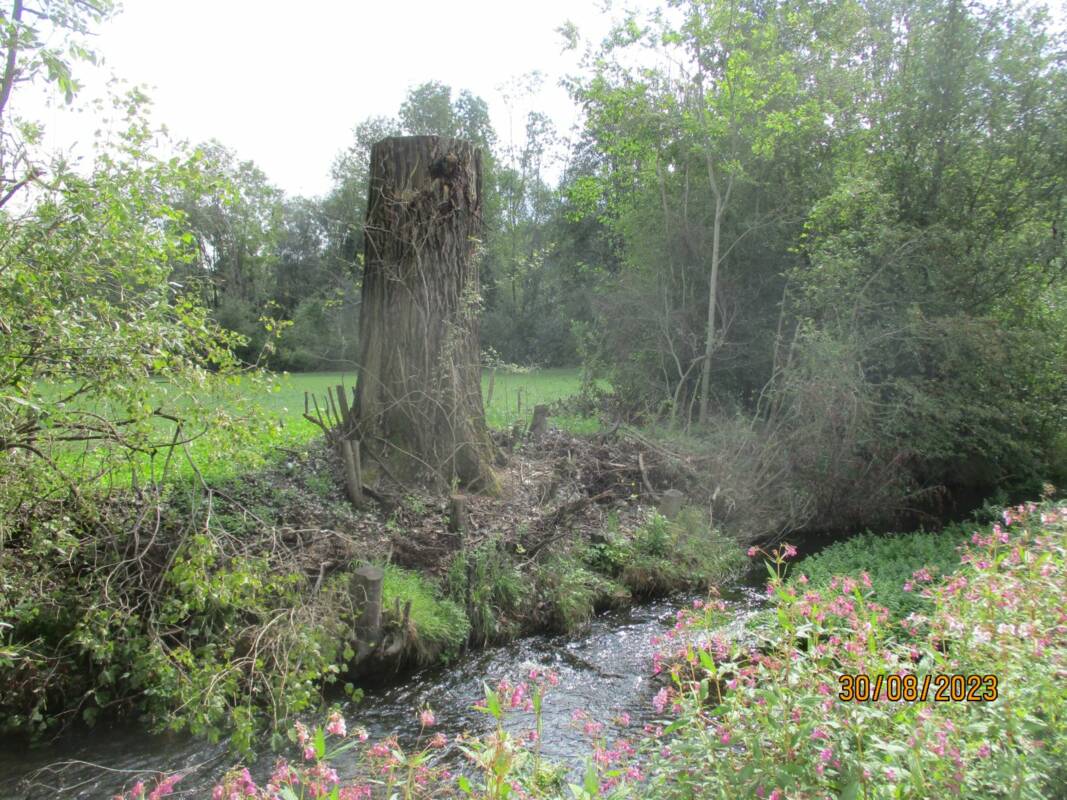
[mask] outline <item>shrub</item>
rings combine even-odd
[[[617,604],[628,599],[629,593],[615,582],[585,567],[571,557],[561,555],[550,560],[539,570],[538,581],[544,597],[544,603],[549,609],[550,623],[563,632],[573,631],[589,620],[597,609]]]
[[[880,535],[868,532],[834,544],[795,565],[789,585],[798,586],[797,580],[802,575],[807,578],[806,590],[827,590],[835,576],[866,572],[872,584],[870,594],[875,601],[887,607],[894,618],[902,618],[910,613],[928,610],[933,602],[918,591],[921,583],[929,580],[924,576],[939,577],[951,573],[958,567],[960,556],[959,547],[967,541],[963,528],[953,526],[941,532],[920,532]],[[915,573],[924,571],[918,578]]]
[[[685,588],[707,588],[721,583],[743,567],[743,553],[735,541],[710,528],[702,512],[696,509],[685,509],[673,523],[654,511],[634,533],[619,574],[620,582],[633,593],[640,595],[660,594]]]
[[[511,557],[499,545],[499,540],[494,539],[485,542],[475,549],[457,553],[449,564],[445,580],[446,594],[455,601],[464,605],[470,620],[473,640],[478,644],[510,639],[519,632],[518,616],[521,604],[529,589]]]

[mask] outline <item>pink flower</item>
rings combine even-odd
[[[303,751],[303,755],[304,759],[308,761],[312,761],[316,759],[316,753],[315,748],[309,745],[305,747]]]
[[[669,701],[669,694],[667,688],[663,686],[653,699],[653,707],[657,714],[662,714],[663,713]]]
[[[308,743],[309,739],[309,732],[306,726],[300,722],[297,722],[293,725],[296,732],[298,745],[302,747]]]
[[[755,557],[759,552],[759,547],[753,546],[748,549],[747,553],[748,557]]]
[[[347,733],[345,720],[339,712],[334,712],[329,718],[326,728],[326,732],[332,735],[341,737],[345,737]]]
[[[433,711],[428,707],[419,712],[419,722],[422,727],[433,727],[436,723],[436,719]]]
[[[157,785],[149,795],[149,800],[158,800],[163,797],[172,794],[174,785],[181,781],[183,776],[179,774],[175,774],[166,778],[159,783]]]
[[[144,796],[144,791],[145,787],[143,781],[137,781],[130,791],[130,796],[131,800],[135,800]]]
[[[831,760],[833,756],[833,751],[829,748],[825,748],[819,752],[819,757],[822,762],[827,762]]]
[[[432,748],[439,749],[444,748],[448,742],[447,736],[438,731],[430,741],[430,745]]]
[[[793,545],[789,544],[785,544],[783,551],[783,557],[788,559],[796,556],[798,551]]]

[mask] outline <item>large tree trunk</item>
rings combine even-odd
[[[361,310],[356,414],[359,436],[372,451],[383,456],[405,476],[428,478],[443,485],[455,481],[481,490],[496,487],[492,469],[493,447],[485,422],[480,383],[481,376],[478,319],[480,299],[477,254],[482,224],[481,153],[466,141],[436,136],[386,138],[372,147]]]

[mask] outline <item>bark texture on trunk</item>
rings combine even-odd
[[[482,184],[481,153],[467,141],[434,136],[390,137],[372,147],[361,311],[356,415],[359,438],[369,447],[392,462],[408,477],[428,477],[444,485],[454,481],[478,489],[495,489],[496,480],[491,469],[495,452],[486,426],[480,385],[481,373],[478,322],[480,299],[477,257],[482,225]]]

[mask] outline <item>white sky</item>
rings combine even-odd
[[[290,194],[318,195],[329,189],[329,167],[336,154],[350,142],[352,126],[369,115],[395,115],[409,88],[433,79],[459,90],[467,89],[487,100],[501,142],[508,140],[509,112],[499,90],[506,81],[537,69],[546,75],[540,95],[515,108],[514,136],[521,137],[526,111],[533,107],[552,116],[562,135],[577,121],[577,111],[557,80],[576,68],[576,53],[561,55],[562,39],[554,30],[569,19],[577,24],[583,35],[601,38],[609,23],[597,0],[462,0],[447,3],[412,0],[377,2],[330,0],[309,5],[273,0],[126,0],[123,10],[96,36],[95,47],[106,58],[106,69],[132,84],[145,84],[154,103],[154,120],[167,126],[174,137],[195,142],[216,138],[243,158],[255,161],[274,183]],[[53,148],[89,140],[94,127],[88,113],[75,114],[58,107],[34,114],[25,104],[20,109],[43,120]],[[74,103],[79,106],[103,85],[106,75],[81,65],[76,73],[86,89]]]

